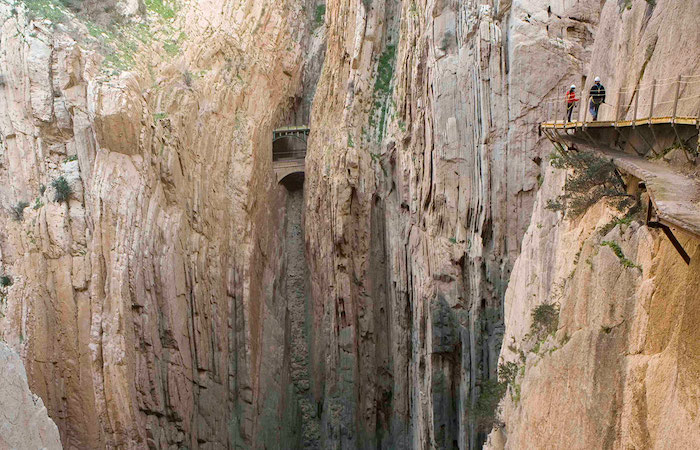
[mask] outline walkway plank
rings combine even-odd
[[[619,169],[643,181],[656,210],[659,221],[669,226],[677,227],[689,232],[700,239],[700,180],[685,175],[660,161],[653,161],[643,157],[626,153],[601,145],[593,145],[586,141],[571,135],[561,135],[562,138],[573,141],[578,150],[593,152],[604,158],[611,160]]]
[[[617,122],[617,128],[654,124],[653,125],[675,124],[684,125],[699,125],[700,119],[695,117],[668,117],[661,117],[645,118],[634,120],[622,120]],[[545,129],[566,129],[589,128],[605,128],[610,127],[614,128],[616,125],[616,121],[588,121],[584,122],[578,121],[566,122],[562,121],[550,121],[541,123],[541,127]]]

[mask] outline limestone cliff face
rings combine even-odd
[[[495,379],[503,331],[503,298],[525,229],[532,226],[531,211],[538,185],[543,181],[551,146],[536,133],[546,101],[572,83],[584,85],[599,74],[611,89],[694,71],[696,57],[669,70],[665,58],[674,41],[696,46],[697,30],[687,25],[698,10],[686,2],[601,2],[597,1],[558,2],[520,1],[475,3],[431,1],[395,2],[338,1],[328,3],[328,47],[324,71],[316,94],[307,175],[307,243],[319,335],[315,336],[320,373],[324,373],[324,409],[335,413],[325,420],[325,439],[338,446],[477,448],[491,427],[482,417],[481,397],[487,396],[488,379]],[[528,448],[536,424],[530,424],[511,448]],[[544,254],[534,267],[556,269],[552,257]],[[524,305],[513,314],[527,323],[530,311]],[[506,339],[517,333],[508,329],[519,321],[505,320]],[[664,32],[668,23],[680,24],[673,32]],[[528,423],[527,413],[512,421]],[[614,415],[608,404],[601,411]]]
[[[3,214],[0,223],[1,273],[11,281],[0,304],[0,335],[23,355],[32,389],[44,400],[67,448],[104,448],[230,446],[255,443],[258,435],[278,441],[281,425],[259,423],[259,411],[267,406],[274,417],[286,410],[291,422],[298,413],[293,394],[264,406],[262,395],[282,379],[285,306],[268,311],[279,260],[278,229],[273,226],[285,204],[284,189],[275,185],[271,170],[269,133],[296,98],[303,70],[301,42],[306,39],[308,16],[299,2],[245,2],[196,2],[175,10],[168,2],[155,10],[151,1],[140,19],[118,33],[75,18],[66,10],[28,10],[22,5],[1,4],[2,30],[0,53],[3,83],[0,89],[0,199],[4,208],[30,203],[16,215]],[[65,202],[56,201],[60,183],[64,179],[71,193]]]
[[[566,220],[545,208],[547,201],[562,192],[565,174],[549,169],[537,197],[529,227],[522,242],[522,252],[514,267],[505,299],[505,335],[500,357],[503,364],[509,363],[517,370],[502,405],[502,425],[490,435],[488,448],[549,448],[553,447],[592,448],[697,448],[700,444],[699,398],[697,394],[700,371],[698,317],[700,275],[698,239],[679,230],[673,231],[691,256],[691,265],[686,265],[663,233],[648,228],[639,220],[621,220],[620,212],[601,201],[578,219]],[[587,73],[600,72],[616,87],[654,80],[674,80],[678,75],[697,72],[698,51],[689,51],[682,62],[673,48],[700,44],[700,35],[695,27],[685,27],[686,20],[700,20],[697,9],[683,2],[635,3],[629,10],[607,2],[602,9]],[[558,321],[551,336],[533,337],[533,312],[541,304],[558,304]],[[689,98],[700,94],[700,86],[694,83],[684,87]],[[666,109],[673,103],[666,93]]]
[[[307,238],[318,329],[323,333],[316,338],[319,357],[325,353],[325,408],[338,413],[327,420],[327,440],[342,446],[476,448],[490,429],[480,425],[475,409],[482,381],[495,374],[503,327],[501,312],[502,299],[536,191],[540,157],[550,149],[536,134],[537,105],[565,80],[581,73],[599,14],[598,2],[580,2],[558,9],[539,2],[494,2],[482,5],[466,2],[377,2],[337,1],[328,3],[328,45],[325,68],[316,93],[307,176]],[[566,28],[580,31],[567,36]]]
[[[0,341],[0,377],[2,381],[0,388],[0,448],[40,448],[54,450],[62,448],[60,443],[58,429],[53,421],[49,417],[41,399],[29,390],[26,373],[20,357],[6,345]]]
[[[592,448],[696,448],[700,443],[697,386],[700,369],[697,344],[700,334],[697,327],[700,280],[700,244],[696,238],[677,232],[677,236],[692,258],[692,264],[687,266],[663,234],[645,227],[639,222],[615,224],[620,214],[603,203],[597,204],[577,221],[562,221],[559,215],[545,209],[546,200],[561,191],[563,175],[550,172],[539,194],[531,224],[524,238],[522,253],[515,265],[506,297],[506,333],[501,359],[516,365],[517,374],[505,397],[502,413],[503,426],[491,435],[489,448],[549,448],[553,447]],[[532,310],[544,303],[558,303],[560,310],[555,334],[538,339],[532,337]]]
[[[492,447],[522,448],[587,445],[652,447],[675,437],[681,445],[697,446],[697,264],[684,268],[665,239],[636,223],[596,232],[613,217],[605,205],[597,205],[578,221],[566,221],[543,206],[561,191],[564,174],[551,171],[546,158],[552,147],[537,131],[545,101],[565,86],[602,76],[609,90],[643,81],[698,72],[698,13],[693,0],[463,1],[429,0],[287,0],[125,1],[110,9],[97,0],[72,12],[48,0],[20,5],[0,3],[0,203],[7,212],[0,215],[0,336],[22,355],[31,387],[43,400],[67,448],[480,448],[492,427],[482,405],[501,362],[518,363],[518,375],[501,408],[501,426],[488,440]],[[291,123],[311,125],[305,172],[277,183],[272,168],[271,130]],[[561,309],[556,335],[538,344],[527,337],[532,309],[556,295]],[[617,243],[632,266],[624,266],[607,241]],[[692,257],[700,253],[696,240],[683,236]]]

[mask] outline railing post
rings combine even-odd
[[[587,118],[588,107],[590,103],[590,95],[586,97],[586,102],[583,106],[584,111],[582,127],[586,128],[585,127],[585,126]]]
[[[653,80],[651,96],[651,101],[649,113],[649,124],[652,124],[652,121],[654,109],[654,105],[656,89],[656,79]]]
[[[639,91],[639,87],[637,86],[634,91],[635,99],[634,105],[633,122],[633,128],[637,127],[636,126],[637,115],[638,107]]]
[[[561,103],[557,98],[556,102],[557,104],[556,108],[556,112],[554,122],[554,127],[556,130],[557,124],[559,111],[561,104]]]
[[[673,108],[672,120],[672,124],[676,124],[675,123],[677,112],[678,101],[679,99],[680,85],[682,76],[680,75],[679,74],[676,84],[676,85]]]
[[[616,101],[615,110],[615,127],[618,127],[619,115],[621,99],[621,90],[618,90]]]

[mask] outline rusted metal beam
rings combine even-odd
[[[651,228],[661,229],[672,244],[681,257],[687,265],[690,265],[691,259],[681,244],[675,236],[671,230],[669,226],[658,221],[651,221],[652,214],[653,204],[650,197],[649,201],[647,215],[647,220],[646,225]]]
[[[634,105],[633,120],[632,125],[634,129],[636,126],[638,107],[639,91],[638,87],[636,87],[634,93],[635,98]]]

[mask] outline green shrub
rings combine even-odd
[[[0,276],[0,287],[4,287],[3,288],[11,286],[13,283],[13,281],[11,277],[7,275],[2,275],[4,276]]]
[[[634,263],[626,258],[620,246],[616,242],[612,241],[603,241],[600,246],[606,246],[611,248],[620,261],[624,268],[636,268],[642,271],[642,267]]]
[[[65,177],[61,176],[60,177],[52,181],[52,185],[56,192],[55,193],[54,200],[58,202],[64,202],[68,200],[72,194],[72,189]]]
[[[544,337],[557,331],[559,319],[559,306],[554,303],[544,303],[535,307],[531,315],[532,321],[530,332],[533,336]]]
[[[322,25],[323,25],[325,18],[326,10],[326,6],[325,4],[321,4],[316,7],[314,23],[315,23],[315,27],[317,28]]]
[[[573,171],[567,177],[564,188],[565,193],[554,199],[549,199],[546,208],[555,211],[562,211],[571,216],[576,217],[581,215],[592,205],[605,198],[618,210],[622,210],[632,205],[636,200],[634,196],[627,194],[625,185],[615,166],[612,162],[590,153],[569,150],[571,151],[556,151],[551,156],[551,165],[556,168]]]
[[[377,68],[377,72],[375,80],[374,91],[382,94],[386,96],[391,94],[391,81],[393,77],[395,58],[396,60],[396,49],[395,45],[388,45],[382,54],[380,55]]]
[[[166,119],[168,116],[168,114],[164,112],[158,112],[160,113],[155,113],[153,116],[154,120],[154,124],[156,124],[160,121]]]
[[[177,55],[180,51],[180,48],[177,42],[177,41],[172,40],[168,40],[163,43],[163,47],[165,51],[169,56],[173,57]]]
[[[509,361],[510,362],[501,363],[498,368],[499,380],[503,383],[509,385],[513,384],[518,374],[519,370],[519,366],[515,362]]]
[[[29,206],[29,203],[24,201],[19,201],[18,203],[12,206],[11,206],[10,210],[13,217],[16,221],[22,221],[23,219],[24,210]]]
[[[22,1],[27,9],[28,16],[31,20],[38,19],[46,19],[54,23],[60,23],[64,21],[66,17],[65,6],[55,3],[50,0],[24,0]]]
[[[477,425],[482,431],[487,432],[492,429],[497,420],[498,404],[505,395],[507,388],[506,384],[493,379],[481,380],[480,389],[475,408],[475,414],[477,421]]]
[[[166,0],[145,0],[145,4],[148,10],[152,11],[157,14],[162,18],[166,20],[169,20],[174,18],[176,14],[175,8],[167,4]]]
[[[41,199],[40,197],[37,197],[33,206],[33,209],[36,210],[40,209],[44,204]]]

